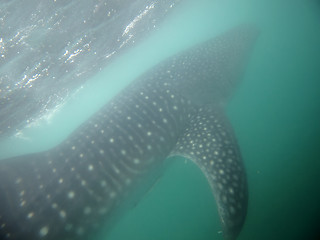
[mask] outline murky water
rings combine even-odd
[[[250,198],[247,220],[239,239],[316,239],[318,218],[320,213],[318,180],[320,149],[319,107],[320,71],[320,4],[315,1],[294,0],[290,1],[279,0],[257,1],[250,0],[236,1],[220,1],[203,0],[199,1],[188,1],[175,10],[174,14],[166,18],[161,28],[89,80],[49,121],[25,131],[22,139],[5,139],[0,146],[0,158],[30,151],[39,151],[51,147],[62,139],[79,124],[143,71],[162,59],[186,47],[209,38],[239,23],[251,21],[262,30],[244,79],[227,107],[227,113],[235,129],[247,170]],[[164,174],[159,181],[138,204],[121,219],[107,238],[113,240],[132,239],[223,239],[213,197],[202,173],[192,164],[178,159]]]

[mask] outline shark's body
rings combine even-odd
[[[156,66],[126,88],[58,146],[48,151],[7,159],[0,162],[0,239],[29,240],[45,239],[50,240],[85,239],[98,228],[101,222],[109,218],[122,202],[132,194],[145,177],[152,183],[152,173],[158,169],[166,157],[176,155],[183,156],[190,159],[198,165],[206,176],[215,196],[225,235],[228,239],[234,239],[241,229],[245,218],[247,205],[247,189],[245,173],[241,158],[233,132],[217,103],[227,97],[230,87],[243,68],[243,63],[252,44],[255,34],[250,28],[241,27],[177,55]]]

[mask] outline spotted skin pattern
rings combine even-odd
[[[157,171],[168,156],[179,155],[188,158],[199,166],[207,178],[217,202],[219,213],[226,238],[235,239],[241,229],[245,219],[247,204],[247,188],[245,174],[240,154],[232,129],[223,115],[222,110],[213,103],[218,99],[207,93],[222,88],[232,82],[229,71],[235,57],[239,55],[246,57],[255,37],[250,28],[242,26],[172,57],[159,64],[137,79],[84,123],[59,145],[47,151],[20,156],[0,161],[0,238],[11,240],[53,240],[86,239],[99,230],[101,223],[111,218],[124,201],[129,198],[146,179],[152,183],[155,179],[151,177]],[[220,55],[218,66],[230,63],[226,73],[222,72],[215,76],[218,69],[215,64]],[[207,85],[200,97],[198,88],[192,92],[188,86]],[[231,81],[227,83],[222,82],[224,74],[226,81]],[[234,69],[242,69],[236,64]]]
[[[184,133],[180,138],[175,148],[170,155],[176,155],[191,159],[195,163],[197,164],[205,175],[211,187],[217,203],[219,215],[222,223],[226,239],[231,239],[240,232],[246,215],[248,196],[247,189],[246,176],[239,149],[231,127],[221,110],[218,107],[214,108],[211,106],[204,106],[199,109],[196,115],[191,116],[189,125]]]

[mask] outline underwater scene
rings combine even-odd
[[[216,240],[319,239],[320,193],[319,182],[320,160],[320,94],[320,2],[316,0],[259,0],[95,0],[87,1],[41,0],[24,1],[0,1],[0,240],[50,240],[57,239],[116,240],[133,239]]]

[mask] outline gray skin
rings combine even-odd
[[[200,167],[206,177],[215,197],[224,233],[226,239],[235,239],[239,233],[245,220],[248,197],[245,172],[240,153],[232,128],[225,117],[221,108],[221,102],[225,102],[242,74],[246,62],[258,32],[250,26],[240,26],[217,37],[176,55],[155,66],[132,83],[77,129],[62,143],[48,151],[6,159],[0,162],[0,238],[19,240],[49,240],[86,239],[99,229],[100,224],[112,218],[124,202],[138,193],[139,186],[150,187],[155,180],[155,176],[167,157],[178,155],[188,158]]]

